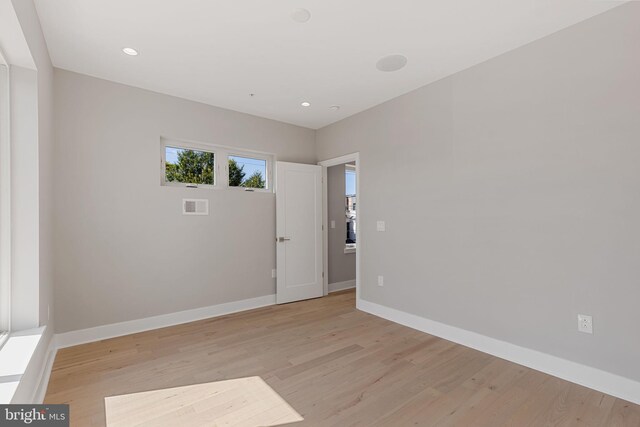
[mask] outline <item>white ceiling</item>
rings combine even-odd
[[[239,0],[35,0],[54,66],[130,85],[315,129],[319,128],[603,12],[624,2],[596,0]],[[402,54],[408,57],[407,67],[399,71],[387,73],[377,71],[375,63],[388,54]],[[290,16],[298,8],[306,8],[313,14],[307,23],[296,23]],[[124,55],[120,49],[128,46],[140,50],[137,58]],[[335,104],[342,106],[338,112],[328,109]],[[311,107],[300,106],[301,101],[310,101]]]

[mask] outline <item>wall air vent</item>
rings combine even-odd
[[[182,209],[183,215],[209,215],[209,199],[183,199],[182,204]]]

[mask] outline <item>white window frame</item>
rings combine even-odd
[[[10,141],[10,67],[0,49],[0,63],[6,70],[5,76],[1,76],[0,89],[3,101],[0,107],[0,348],[5,343],[11,331],[11,207],[10,202],[11,198]]]
[[[268,193],[273,192],[272,187],[272,180],[271,176],[273,156],[268,154],[246,151],[240,151],[233,149],[233,151],[226,151],[226,161],[224,165],[226,170],[225,176],[226,176],[228,188],[235,191],[256,192],[266,192]],[[232,186],[228,185],[228,161],[230,156],[241,157],[258,160],[264,160],[266,164],[265,189],[257,188],[249,188],[238,186]]]
[[[167,140],[163,138],[161,140],[161,185],[166,186],[189,188],[205,188],[214,189],[219,187],[218,170],[218,157],[219,153],[213,147],[195,143]],[[168,147],[197,151],[206,152],[214,154],[214,184],[200,184],[166,181],[166,148]]]
[[[234,147],[179,140],[161,137],[161,185],[169,187],[178,187],[196,189],[230,190],[235,191],[251,192],[274,193],[272,174],[275,155],[271,153],[240,149]],[[195,184],[168,182],[166,181],[166,147],[170,147],[187,149],[199,151],[205,151],[214,154],[214,185],[202,184],[193,185]],[[264,160],[266,163],[265,189],[229,186],[229,179],[228,162],[229,156],[233,156],[244,157],[259,160]]]

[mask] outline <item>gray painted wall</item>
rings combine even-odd
[[[356,278],[356,261],[355,253],[344,254],[346,236],[345,209],[345,164],[327,168],[327,184],[328,232],[328,282],[329,284],[353,280]],[[331,220],[335,220],[336,226],[334,229],[331,228]]]
[[[631,326],[640,324],[638,271],[640,263],[640,56],[636,50],[640,39],[640,3],[633,2],[317,131],[317,150],[320,161],[359,150],[361,175],[359,229],[362,240],[362,298],[370,301],[640,380],[640,340]],[[577,313],[594,315],[594,335],[577,333]],[[386,233],[375,232],[375,220],[386,220]],[[385,275],[385,287],[377,287],[376,275]]]
[[[56,151],[55,156],[55,301],[58,312],[57,333],[261,296],[275,293],[275,282],[270,273],[275,266],[275,194],[166,187],[160,186],[160,136],[275,153],[279,160],[315,164],[314,131],[56,69],[54,74]],[[185,196],[210,199],[210,216],[182,216],[181,201]]]

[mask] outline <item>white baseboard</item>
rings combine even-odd
[[[328,284],[328,292],[330,293],[344,290],[351,289],[356,287],[356,281],[354,278],[353,280],[331,283]]]
[[[624,377],[554,356],[459,328],[360,299],[357,299],[357,309],[409,327],[492,355],[598,391],[635,403],[640,405],[640,382],[635,381]]]
[[[55,336],[57,349],[131,334],[175,325],[210,318],[276,304],[275,295],[268,295],[260,297],[210,306],[140,319],[128,321],[58,334]]]
[[[436,336],[557,377],[640,405],[640,382],[578,363],[455,327],[357,298],[356,304],[358,309],[429,334]],[[34,396],[34,403],[42,403],[57,349],[81,344],[209,318],[257,308],[275,304],[275,294],[261,297],[195,309],[65,333],[57,334],[49,347],[47,358],[41,381]],[[355,286],[355,280],[353,286],[330,288],[330,293]],[[339,282],[331,285],[341,285],[349,282]]]

